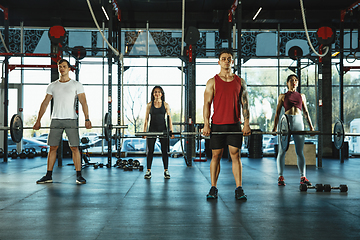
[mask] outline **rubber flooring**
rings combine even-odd
[[[98,168],[88,167],[83,169],[83,175],[88,183],[84,185],[75,185],[76,174],[71,159],[63,159],[63,167],[55,166],[52,184],[38,184],[34,183],[46,173],[46,159],[39,157],[32,159],[9,159],[8,163],[0,162],[0,239],[105,239],[257,239],[360,239],[360,183],[359,178],[360,158],[351,158],[341,165],[340,160],[330,159],[323,159],[323,167],[307,166],[307,176],[313,184],[320,183],[333,185],[348,184],[349,191],[345,193],[335,190],[328,192],[316,193],[314,189],[310,189],[306,192],[299,192],[299,174],[296,166],[286,166],[284,174],[287,186],[278,187],[275,158],[271,157],[256,159],[242,158],[243,168],[243,188],[248,197],[247,201],[236,200],[234,196],[235,185],[230,162],[226,159],[221,160],[221,171],[218,182],[219,196],[218,200],[205,200],[210,187],[209,169],[210,159],[206,162],[194,162],[192,167],[187,167],[183,158],[170,158],[169,170],[172,179],[164,179],[161,157],[154,157],[151,179],[144,179],[145,171],[127,171],[117,168]],[[90,162],[107,162],[107,157],[91,157]],[[132,157],[140,160],[141,164],[146,165],[146,157]]]

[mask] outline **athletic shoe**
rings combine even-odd
[[[214,199],[218,198],[218,189],[214,186],[212,186],[208,194],[207,195],[207,199]]]
[[[151,177],[151,171],[149,170],[147,170],[146,174],[144,176],[145,179],[150,179]]]
[[[81,176],[79,176],[78,178],[77,176],[76,183],[79,184],[86,184],[86,180]]]
[[[36,182],[37,184],[52,183],[53,182],[52,177],[51,177],[44,175],[46,176],[44,176],[40,179],[37,181]]]
[[[300,184],[306,184],[307,186],[311,186],[312,185],[310,181],[304,176],[305,177],[301,177]]]
[[[235,198],[238,200],[247,200],[247,196],[245,195],[243,190],[242,187],[239,187],[235,189]]]
[[[278,186],[285,186],[286,185],[284,181],[285,180],[283,176],[280,176],[278,179]]]
[[[168,170],[167,170],[165,171],[164,172],[164,178],[166,179],[170,179],[170,175]]]

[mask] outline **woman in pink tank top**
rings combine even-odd
[[[298,77],[294,74],[288,76],[287,80],[288,92],[284,94],[280,94],[278,99],[278,103],[275,115],[273,131],[276,131],[282,107],[284,106],[285,110],[285,114],[288,118],[291,131],[304,131],[303,117],[303,113],[307,120],[310,128],[310,132],[314,130],[307,107],[305,94],[301,94],[296,91],[298,84]],[[297,158],[297,163],[300,175],[300,184],[311,185],[310,181],[306,178],[306,165],[305,158],[303,152],[305,137],[304,135],[293,135],[296,150]],[[278,179],[278,186],[285,186],[284,178],[283,173],[285,166],[285,156],[286,152],[280,147],[279,148],[277,159]]]

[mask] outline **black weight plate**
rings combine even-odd
[[[86,57],[86,53],[87,53],[85,48],[82,46],[75,46],[72,50],[72,54],[76,59],[80,60]]]
[[[284,152],[286,152],[287,151],[289,147],[290,137],[290,129],[289,124],[288,117],[284,114],[281,119],[280,121],[279,128],[280,133],[281,131],[280,138],[280,145]]]
[[[199,30],[195,27],[194,26],[190,26],[186,29],[185,38],[184,42],[190,45],[193,45],[197,43],[200,38],[200,34]]]
[[[301,192],[302,191],[307,191],[307,185],[305,184],[300,184],[299,188]]]
[[[23,124],[22,120],[20,116],[16,114],[14,114],[11,119],[10,124],[10,132],[12,140],[16,143],[19,143],[23,137]]]
[[[348,186],[346,185],[340,185],[340,192],[347,192],[348,190]]]
[[[108,141],[110,141],[111,135],[111,118],[109,113],[106,113],[104,119],[104,129],[105,139]]]
[[[337,120],[334,126],[334,128],[333,133],[335,134],[334,137],[334,145],[338,150],[342,148],[344,143],[344,128],[343,124],[341,120]]]
[[[133,163],[134,168],[135,167],[139,167],[140,165],[140,164],[139,160],[134,160]]]
[[[331,185],[329,184],[325,184],[324,187],[324,192],[331,192]]]
[[[303,53],[302,48],[301,48],[297,46],[295,46],[291,47],[288,51],[288,56],[293,60],[297,60],[297,59],[302,57],[303,55]]]
[[[324,188],[323,184],[317,184],[315,185],[316,191],[317,192],[321,192],[325,189]]]

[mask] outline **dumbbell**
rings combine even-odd
[[[133,166],[128,164],[129,165],[126,165],[123,167],[124,171],[133,171],[134,167],[133,169]]]
[[[134,160],[130,158],[129,160],[128,158],[127,162],[125,159],[124,163],[125,165],[123,167],[124,171],[133,171],[134,168],[133,163]]]
[[[139,171],[143,171],[143,167],[144,166],[140,165],[140,161],[138,160],[133,160],[132,165],[133,163],[133,168],[135,169],[139,169]]]
[[[127,160],[122,160],[119,167],[123,169],[127,166],[128,162]]]
[[[129,158],[131,159],[128,159],[128,165],[132,165],[133,163],[133,159]]]
[[[95,169],[99,168],[100,164],[103,164],[101,163],[96,163],[93,165],[94,169]]]
[[[340,189],[340,192],[347,192],[348,190],[348,186],[346,185],[339,185],[339,187],[333,187],[329,184],[325,184],[324,187],[324,192],[331,192],[332,189]]]
[[[24,148],[21,152],[21,154],[20,152],[18,156],[21,158],[19,159],[25,159],[27,155],[25,151],[25,150]]]
[[[34,158],[36,156],[36,152],[35,148],[29,148],[29,150],[27,154],[27,157],[30,158]]]
[[[299,186],[300,191],[307,191],[307,189],[316,189],[316,192],[322,192],[324,189],[324,185],[322,184],[317,184],[314,186],[309,186],[305,184],[300,184],[300,188]]]
[[[10,155],[12,159],[16,159],[18,156],[17,150],[15,149],[13,149],[10,154]]]
[[[111,166],[108,162],[107,164],[101,163],[96,163],[93,165],[94,169],[100,168],[98,167],[103,168],[105,165],[107,168],[111,168]]]
[[[47,148],[42,148],[40,153],[41,157],[47,157],[48,153],[48,152]]]
[[[122,159],[120,159],[122,158],[118,159],[114,165],[114,167],[120,167]]]

